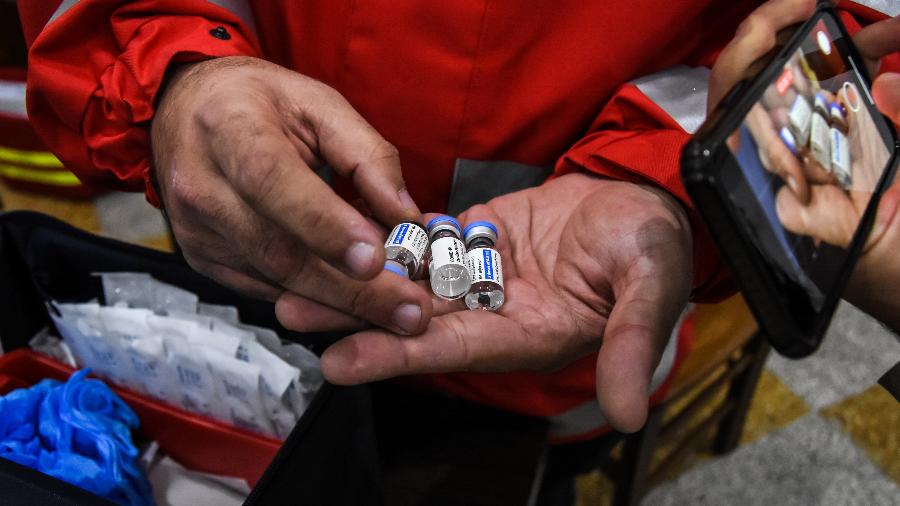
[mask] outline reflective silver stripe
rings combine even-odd
[[[0,114],[18,118],[27,119],[25,83],[20,81],[12,81],[0,80]]]
[[[80,1],[78,0],[64,0],[59,6],[53,14],[49,20],[47,24],[51,23],[61,16],[72,7]]]
[[[689,67],[680,65],[657,73],[640,78],[632,82],[643,93],[674,119],[687,133],[694,133],[704,120],[706,116],[706,106],[710,70],[704,67]]]
[[[250,4],[245,0],[208,0],[208,2],[223,8],[231,12],[245,23],[256,35],[256,28],[255,19]],[[81,0],[64,0],[59,6],[48,21],[48,25],[60,17]]]
[[[473,205],[485,203],[498,196],[539,185],[552,174],[552,168],[539,167],[508,161],[480,161],[461,159],[457,159],[454,168],[454,173],[448,205],[448,214],[456,215],[466,210]]]
[[[900,15],[900,1],[896,0],[855,0],[853,2],[870,8],[892,17]]]
[[[582,435],[598,429],[607,424],[606,420],[601,411],[597,401],[593,399],[570,410],[550,418],[550,437],[557,438],[562,438]],[[675,326],[658,365],[652,377],[650,391],[655,392],[662,384],[672,371],[675,362],[678,342],[678,336],[683,320],[693,308],[692,304],[685,309]]]
[[[252,30],[255,35],[257,34],[257,29],[253,12],[250,3],[245,0],[207,0],[213,4],[219,6],[231,12],[240,19]]]

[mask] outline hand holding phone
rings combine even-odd
[[[829,7],[802,0],[773,0],[762,6],[744,23],[713,69],[709,105],[719,104],[685,150],[682,163],[685,185],[720,247],[761,326],[776,349],[790,356],[805,356],[818,346],[858,255],[862,252],[878,200],[893,172],[898,144],[892,126],[874,107],[867,73],[881,56],[897,50],[896,26],[875,25],[859,34],[863,46],[858,53],[836,15]],[[795,30],[786,27],[807,18],[807,22]],[[891,90],[874,90],[889,97]]]

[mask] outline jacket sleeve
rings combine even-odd
[[[19,2],[20,12],[30,44],[27,86],[27,107],[30,120],[53,152],[86,184],[129,190],[145,190],[150,203],[159,204],[151,183],[151,161],[149,125],[154,113],[155,101],[168,67],[173,64],[234,55],[258,55],[260,51],[253,32],[252,13],[246,5],[241,9],[237,0],[210,2],[202,0],[65,0],[51,14],[45,2]]]

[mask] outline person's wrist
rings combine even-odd
[[[896,261],[896,251],[900,246],[900,221],[896,218],[900,209],[900,185],[894,185],[886,190],[879,203],[875,220],[867,242],[850,278],[845,294],[845,299],[884,323],[896,332],[900,330],[900,262]]]

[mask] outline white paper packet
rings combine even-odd
[[[236,307],[198,302],[197,307],[197,314],[215,317],[229,323],[236,324],[240,322],[238,309]]]
[[[241,342],[235,357],[240,360],[258,365],[261,369],[262,377],[273,396],[280,399],[281,395],[285,392],[293,380],[299,378],[300,371],[292,366],[257,342]]]
[[[163,341],[166,351],[166,362],[172,371],[177,404],[186,410],[214,417],[214,407],[221,406],[215,386],[214,380],[210,372],[204,357],[205,350],[177,337],[164,337]]]
[[[53,321],[60,335],[69,346],[75,358],[78,367],[87,367],[87,363],[92,360],[85,337],[77,330],[77,321],[86,313],[96,315],[99,310],[99,304],[93,303],[86,304],[50,303],[52,307],[48,307],[48,313]]]
[[[273,330],[267,328],[246,324],[240,323],[235,326],[243,330],[250,332],[255,336],[255,340],[261,344],[270,351],[281,357],[281,349],[282,343],[277,333]]]
[[[150,328],[147,323],[147,318],[153,314],[151,310],[140,308],[132,308],[117,306],[113,307],[101,306],[98,313],[99,319],[106,331],[126,341],[132,341],[136,339],[148,336],[150,333]]]
[[[249,487],[244,480],[237,478],[217,476],[188,470],[169,457],[162,457],[147,471],[148,479],[151,484],[156,504],[160,506],[240,506],[249,494]]]
[[[167,312],[165,316],[179,320],[184,320],[193,322],[202,328],[208,330],[212,329],[212,317],[198,314],[175,310],[172,310]]]
[[[159,336],[151,336],[136,339],[130,342],[126,352],[140,384],[139,391],[174,405],[181,405],[173,385],[172,379],[176,373],[171,368],[166,358],[166,353],[163,338]]]
[[[71,367],[78,368],[77,363],[69,346],[62,339],[51,334],[48,327],[43,327],[29,342],[29,347],[36,352],[46,355],[54,359]]]
[[[238,338],[242,341],[257,341],[255,333],[248,329],[244,329],[242,325],[236,325],[228,322],[217,317],[211,317],[211,330],[216,333]]]
[[[214,379],[217,392],[225,411],[225,416],[224,420],[236,426],[270,436],[274,436],[275,432],[270,422],[262,401],[260,389],[261,375],[260,367],[255,364],[247,363],[213,350],[208,350],[206,354],[207,363]]]
[[[203,349],[214,350],[224,354],[229,357],[235,358],[242,343],[239,338],[227,335],[202,328],[198,326],[192,330],[187,339],[189,342]]]
[[[98,374],[120,385],[128,385],[128,379],[133,376],[131,369],[119,340],[105,336],[104,327],[100,319],[100,305],[94,302],[77,304],[65,303],[53,305],[57,312],[50,311],[51,318],[65,341],[69,344],[80,367],[89,367]]]
[[[146,321],[148,326],[154,335],[159,335],[165,338],[175,338],[187,341],[189,337],[199,326],[195,321],[186,320],[167,316],[161,316],[153,314],[148,316]]]
[[[133,307],[147,308],[159,313],[165,313],[171,310],[177,310],[192,313],[197,313],[198,296],[190,291],[157,280],[147,273],[129,272],[94,273],[101,277],[104,293],[104,297],[107,305],[114,305],[119,302],[124,302]]]

